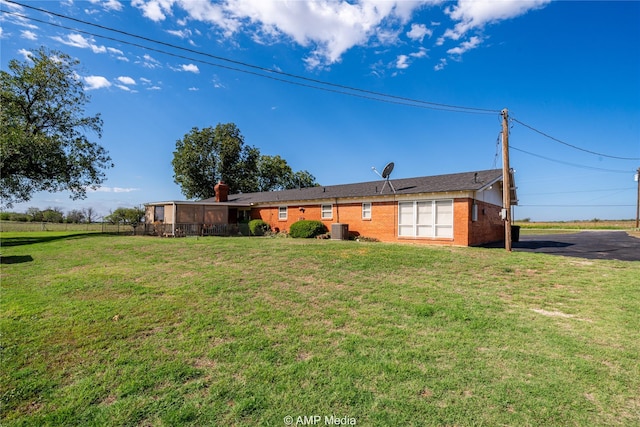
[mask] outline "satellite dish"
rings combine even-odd
[[[384,168],[382,174],[382,178],[387,179],[388,179],[390,175],[394,168],[394,162],[389,162]]]

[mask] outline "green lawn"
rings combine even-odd
[[[635,426],[640,425],[640,263],[581,259],[490,249],[267,238],[167,238],[51,233],[2,233],[0,424],[4,426],[80,425],[85,426],[267,425],[278,426],[321,418],[317,425],[336,419],[361,425],[534,426]]]

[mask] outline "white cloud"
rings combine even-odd
[[[101,4],[106,10],[119,11],[123,10],[123,5],[117,0],[108,0]]]
[[[187,12],[191,20],[214,24],[225,37],[230,37],[241,31],[251,36],[256,42],[265,43],[292,41],[310,50],[309,54],[304,60],[308,67],[315,68],[332,64],[340,61],[343,54],[354,46],[361,46],[371,41],[386,44],[396,43],[403,27],[409,20],[416,9],[425,4],[440,2],[437,0],[417,0],[413,1],[395,0],[364,0],[352,1],[340,0],[290,1],[230,0],[220,3],[214,3],[210,1],[174,0],[133,0],[132,5],[140,9],[145,17],[155,21],[161,21],[173,14],[173,7],[180,8]],[[427,34],[427,28],[417,27],[412,36],[418,37],[417,32],[423,31]]]
[[[107,51],[112,54],[117,55],[123,56],[125,54],[120,50],[115,48],[107,47]]]
[[[21,33],[21,37],[30,40],[37,40],[37,35],[33,32],[29,30],[23,30]]]
[[[19,49],[18,52],[19,55],[23,56],[24,60],[29,59],[32,57],[32,52],[28,50],[24,49]]]
[[[487,1],[465,0],[458,0],[458,4],[452,7],[448,7],[445,11],[451,19],[458,22],[455,26],[453,30],[448,30],[443,37],[457,40],[471,29],[483,28],[487,24],[517,17],[526,13],[531,10],[539,9],[547,5],[552,0],[497,0]]]
[[[105,77],[101,76],[88,76],[83,78],[87,85],[85,88],[87,90],[92,90],[104,88],[107,88],[111,86],[111,84]]]
[[[199,88],[195,87],[191,87],[187,89],[190,91],[199,91]]]
[[[100,192],[115,193],[126,193],[138,191],[141,189],[137,188],[127,188],[115,187],[101,186],[92,191]]]
[[[121,76],[116,79],[119,81],[119,82],[125,85],[136,85],[136,83],[134,79],[130,77],[126,76]]]
[[[214,76],[213,80],[212,81],[214,88],[219,89],[224,89],[226,88],[224,84],[222,83],[218,77],[219,76]]]
[[[432,37],[433,31],[428,28],[423,24],[412,24],[410,31],[405,34],[410,38],[415,41],[422,43],[425,36]]]
[[[136,61],[136,63],[141,63],[143,67],[153,69],[158,68],[161,66],[159,61],[147,54],[146,53],[143,57],[142,61]]]
[[[412,57],[417,58],[422,58],[427,56],[427,54],[428,50],[426,48],[422,47],[416,52],[415,52],[408,54]]]
[[[445,68],[447,64],[447,60],[445,58],[441,58],[443,59],[440,59],[439,63],[434,66],[434,70],[437,71],[439,71]]]
[[[441,22],[411,22],[414,13],[426,5],[443,5],[445,14],[453,21],[450,28],[443,28],[434,45],[441,46],[448,40],[470,40],[453,49],[455,56],[477,46],[470,38],[469,31],[483,29],[485,25],[525,14],[529,11],[543,7],[552,0],[459,0],[449,3],[439,0],[289,0],[132,0],[131,5],[139,9],[144,16],[156,22],[178,15],[175,20],[178,25],[185,26],[190,22],[202,22],[210,25],[231,44],[236,43],[234,36],[241,33],[262,44],[279,43],[294,43],[306,49],[307,53],[303,60],[308,68],[324,68],[340,61],[345,53],[356,46],[390,46],[398,43],[403,33],[411,42],[422,43],[433,36],[433,29],[445,24]],[[169,34],[186,39],[198,33],[197,29],[168,30]],[[399,64],[403,66],[409,63],[405,60]]]
[[[458,46],[454,48],[447,50],[447,53],[451,55],[461,55],[466,52],[479,46],[483,40],[477,36],[472,36],[469,40],[462,43]]]
[[[396,68],[401,69],[405,69],[409,67],[409,65],[407,62],[409,58],[407,55],[400,55],[397,57],[396,64]]]
[[[183,71],[190,72],[197,74],[199,73],[199,68],[194,64],[183,64],[181,67],[182,72]]]
[[[167,15],[171,15],[171,11],[172,7],[175,2],[174,0],[133,0],[131,4],[132,6],[140,8],[143,12],[144,16],[156,22],[165,20]]]
[[[80,34],[69,34],[64,38],[57,36],[52,38],[59,42],[69,46],[81,48],[89,48],[95,53],[105,53],[108,49],[104,46],[99,46],[95,44],[95,40],[86,38]]]
[[[190,38],[192,34],[191,30],[187,29],[182,29],[184,30],[167,30],[167,33],[178,37],[182,39]]]

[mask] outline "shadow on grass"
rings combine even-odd
[[[573,243],[561,242],[557,241],[547,240],[530,240],[528,241],[512,242],[512,249],[535,250],[546,248],[564,248],[575,245]],[[481,245],[479,247],[490,248],[504,248],[504,241],[502,242],[497,242]]]
[[[32,262],[33,258],[29,255],[26,255],[22,256],[0,256],[0,264],[16,264],[21,263]]]
[[[39,236],[28,236],[4,237],[0,238],[0,246],[8,247],[11,246],[20,246],[53,241],[67,239],[74,239],[91,237],[104,235],[109,233],[99,233],[93,232],[91,233],[73,233],[58,235],[58,234],[50,236],[45,235]]]

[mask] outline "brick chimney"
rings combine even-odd
[[[227,202],[228,200],[229,186],[222,181],[220,181],[215,185],[214,189],[215,193],[215,201],[218,202]]]

